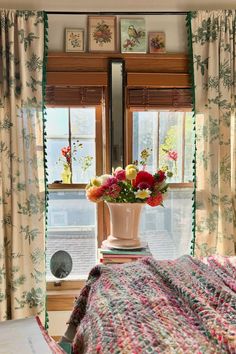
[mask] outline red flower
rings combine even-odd
[[[165,180],[166,178],[165,172],[161,170],[160,170],[156,173],[155,178],[157,182],[161,182]]]
[[[150,196],[147,200],[147,204],[148,204],[153,207],[161,205],[163,202],[163,197],[161,193],[160,192],[155,196]]]
[[[146,183],[146,188],[147,188],[151,189],[153,186],[155,181],[153,176],[149,173],[145,171],[139,171],[134,181],[133,182],[133,186],[137,188],[139,188],[139,184],[142,183]]]
[[[66,157],[69,153],[70,155],[71,150],[70,146],[66,146],[68,147],[63,147],[61,150],[62,155]]]

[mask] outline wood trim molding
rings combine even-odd
[[[67,290],[68,291],[57,291],[53,292],[51,291],[47,293],[47,311],[72,311],[72,310],[74,306],[75,299],[79,296],[79,289],[78,291],[72,290],[71,291]]]
[[[130,87],[144,87],[167,88],[187,88],[191,87],[190,78],[189,79],[189,74],[183,73],[147,73],[133,72],[127,74],[127,86]]]
[[[67,86],[65,85],[72,86],[107,86],[107,80],[108,82],[107,73],[105,72],[67,72],[61,71],[60,74],[57,72],[47,72],[47,85],[56,86]]]
[[[53,52],[49,52],[48,57],[47,72],[88,72],[107,72],[109,59],[116,58],[122,58],[125,62],[125,70],[128,72],[153,72],[166,73],[164,72],[173,73],[188,73],[189,69],[188,59],[188,55],[183,53],[172,53],[152,54],[148,53],[144,54],[134,54],[130,53],[126,54],[116,53],[75,53]]]

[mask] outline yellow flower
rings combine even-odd
[[[94,186],[99,187],[101,184],[101,180],[100,182],[99,178],[93,178],[91,181],[91,185]]]
[[[127,165],[125,169],[126,177],[128,180],[132,180],[136,178],[138,170],[137,166],[136,166],[132,164],[128,165]]]
[[[136,198],[143,199],[144,199],[148,198],[151,193],[151,192],[148,188],[146,189],[140,190],[140,189],[136,192],[134,192]]]

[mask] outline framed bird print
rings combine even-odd
[[[131,18],[129,19],[120,19],[120,29],[121,49],[121,53],[146,53],[146,49],[147,45],[146,40],[145,19],[141,18]]]
[[[91,52],[112,52],[116,51],[116,16],[88,16],[88,50]]]

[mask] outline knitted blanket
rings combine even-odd
[[[147,257],[137,262],[109,266],[99,265],[92,269],[88,281],[76,303],[69,322],[78,326],[73,345],[73,353],[106,354],[128,354],[159,353],[178,354],[182,353],[197,354],[236,353],[236,257],[210,257],[203,262],[186,255],[174,261],[158,261],[151,257]]]

